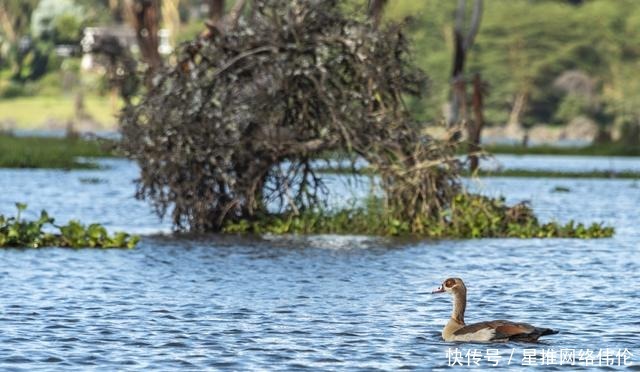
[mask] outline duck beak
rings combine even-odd
[[[445,287],[441,286],[440,287],[436,289],[431,292],[433,294],[441,293],[445,292],[444,288]]]

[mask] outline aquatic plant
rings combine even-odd
[[[104,248],[133,248],[140,241],[138,236],[120,232],[110,235],[104,227],[99,224],[91,224],[86,226],[77,221],[72,220],[66,225],[56,225],[53,218],[49,216],[47,212],[43,210],[37,220],[27,221],[22,219],[21,214],[28,207],[21,203],[16,203],[17,213],[15,217],[6,217],[0,214],[0,247],[40,247],[51,246],[77,248],[89,247]],[[57,229],[58,233],[50,233],[45,230],[50,227]]]
[[[382,200],[370,197],[363,206],[346,209],[306,211],[299,214],[268,215],[260,219],[229,222],[224,226],[223,231],[228,233],[315,234],[323,233],[376,235],[389,236],[414,236],[436,238],[479,238],[490,237],[503,238],[507,237],[522,238],[600,238],[611,237],[614,233],[614,228],[595,223],[589,226],[571,221],[565,224],[554,222],[540,223],[527,203],[520,203],[513,206],[507,206],[503,199],[494,199],[476,195],[461,193],[453,199],[452,204],[442,212],[443,218],[422,219],[422,226],[411,225],[408,221],[399,219],[385,207]]]

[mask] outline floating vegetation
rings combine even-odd
[[[43,210],[36,221],[28,221],[21,219],[21,213],[27,208],[26,204],[16,203],[17,213],[15,217],[6,217],[0,214],[0,247],[31,247],[35,248],[51,246],[77,248],[93,247],[98,248],[134,248],[140,237],[122,232],[118,232],[112,235],[108,234],[105,228],[99,224],[91,224],[86,226],[77,221],[71,221],[66,225],[56,225],[53,218],[49,216],[47,212]],[[48,227],[52,227],[58,230],[58,233],[49,233],[44,230]]]
[[[223,229],[225,233],[290,234],[353,234],[395,236],[416,236],[432,238],[567,238],[602,238],[611,237],[614,233],[614,228],[596,223],[589,226],[571,221],[565,224],[554,222],[540,223],[527,203],[520,203],[513,206],[507,206],[502,198],[493,199],[482,196],[467,194],[460,194],[454,198],[449,208],[445,210],[440,219],[425,219],[421,225],[413,225],[405,220],[398,219],[384,207],[382,200],[374,198],[367,199],[366,205],[361,207],[331,211],[308,211],[298,214],[269,215],[262,218],[227,223]]]
[[[107,183],[107,180],[105,179],[100,178],[96,177],[83,177],[79,178],[80,183],[85,184],[103,184]]]
[[[551,192],[556,193],[567,193],[571,191],[570,188],[563,186],[555,186],[551,191]]]

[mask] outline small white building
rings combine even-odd
[[[81,68],[84,70],[91,70],[97,67],[95,59],[91,52],[93,46],[99,36],[115,36],[123,46],[129,48],[134,55],[139,53],[135,30],[127,25],[113,25],[115,26],[93,27],[86,27],[83,31],[83,37],[81,41],[82,53]],[[162,28],[158,32],[159,43],[158,52],[162,55],[168,55],[173,52],[173,48],[170,42],[170,30]]]

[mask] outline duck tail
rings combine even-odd
[[[560,331],[547,328],[542,328],[544,329],[540,329],[540,336],[551,335],[556,334],[560,333],[558,332]]]

